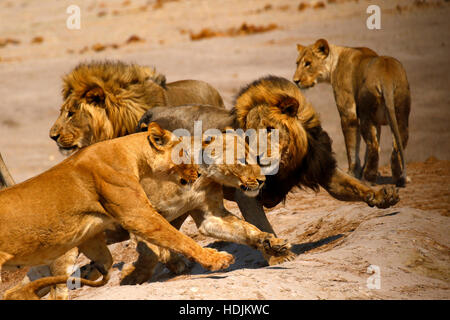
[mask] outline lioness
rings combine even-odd
[[[170,173],[178,167],[171,161],[171,150],[179,142],[173,134],[160,128],[157,124],[151,124],[147,132],[99,143],[83,150],[43,173],[24,182],[0,191],[0,268],[13,268],[48,264],[76,246],[88,257],[108,270],[112,259],[104,241],[104,230],[114,223],[118,223],[127,230],[149,242],[165,248],[169,248],[197,261],[204,267],[211,270],[216,270],[228,267],[233,261],[233,257],[226,253],[207,248],[203,248],[190,238],[174,229],[151,205],[140,183],[142,179],[168,180],[180,183],[180,176]]]
[[[391,167],[394,183],[400,187],[404,187],[407,181],[404,150],[408,140],[408,122],[411,101],[409,85],[405,70],[399,61],[391,57],[377,55],[373,50],[366,48],[354,48],[332,45],[323,39],[319,39],[314,44],[307,46],[297,45],[298,54],[296,71],[293,78],[294,82],[301,88],[308,88],[313,86],[318,82],[328,82],[332,85],[336,103],[341,119],[341,124],[344,135],[350,174],[360,177],[361,168],[359,157],[360,132],[367,146],[364,167],[362,171],[362,176],[366,181],[375,182],[378,174],[379,149],[381,126],[389,124],[393,135],[393,149],[391,157]]]
[[[202,155],[209,153],[208,157],[204,156],[198,166],[198,179],[191,179],[192,183],[185,182],[181,185],[175,182],[146,179],[141,180],[144,189],[155,209],[170,222],[180,218],[184,219],[187,214],[191,215],[195,222],[200,233],[214,238],[248,245],[261,251],[269,266],[294,259],[294,254],[289,250],[290,246],[285,240],[276,238],[273,234],[264,232],[230,213],[223,205],[223,193],[222,186],[241,189],[247,197],[256,197],[264,184],[265,178],[257,164],[256,153],[248,146],[243,138],[231,133],[226,133],[203,142]],[[129,284],[142,283],[149,280],[158,261],[157,257],[152,259],[152,255],[145,254],[146,248],[138,246],[138,251],[142,253],[134,264],[123,268],[121,284]],[[186,138],[176,148],[184,155],[188,154],[187,158],[193,160],[194,138]],[[224,156],[229,149],[236,155],[224,162]],[[185,160],[187,156],[182,156],[180,160]],[[196,173],[190,175],[196,177]]]

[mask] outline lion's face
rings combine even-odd
[[[69,155],[82,148],[97,142],[108,139],[113,138],[113,128],[111,122],[108,117],[106,109],[104,106],[104,98],[103,91],[98,87],[90,90],[81,96],[72,92],[64,93],[65,99],[60,110],[59,116],[50,130],[50,138],[54,140],[57,144],[61,153],[65,155]]]
[[[259,166],[255,164],[256,165],[241,163],[234,164],[222,164],[212,165],[209,171],[212,178],[217,182],[226,186],[241,189],[248,197],[256,197],[263,186],[266,178],[261,174],[261,170]]]
[[[325,81],[328,77],[327,58],[329,54],[329,48],[326,40],[320,39],[314,44],[306,47],[299,44],[297,45],[298,55],[296,62],[297,67],[292,80],[302,89],[313,87],[317,82]]]
[[[81,148],[91,144],[92,134],[92,127],[91,123],[92,117],[87,112],[83,110],[74,102],[65,102],[61,108],[59,116],[53,125],[50,130],[50,138],[54,140],[59,148],[60,152],[65,155],[69,155]]]
[[[50,130],[50,137],[55,140],[62,153],[68,155],[79,149],[97,142],[134,133],[137,122],[145,111],[151,106],[166,105],[165,92],[161,86],[165,81],[164,77],[152,69],[132,64],[126,64],[119,62],[94,62],[87,64],[80,64],[69,73],[63,77],[63,84],[62,95],[64,100],[61,107],[59,116]]]
[[[304,131],[297,118],[297,113],[299,106],[298,101],[294,98],[288,96],[279,99],[281,102],[275,105],[268,105],[264,104],[256,106],[249,111],[245,119],[245,130],[252,129],[258,130],[263,129],[267,130],[269,137],[277,129],[278,137],[279,165],[278,172],[282,174],[285,168],[290,168],[296,166],[298,161],[302,159],[306,151],[306,139]],[[273,149],[269,143],[268,152]],[[271,142],[270,137],[266,141]],[[273,157],[269,153],[267,157]]]
[[[184,162],[192,162],[187,165],[199,169],[198,176],[193,172],[189,175],[195,179],[200,175],[204,175],[218,183],[226,186],[241,189],[248,197],[256,197],[264,184],[266,177],[262,174],[255,152],[250,148],[243,138],[233,133],[225,133],[210,137],[203,137],[202,144],[202,156],[198,165],[192,163],[196,161],[192,155],[195,153],[195,137],[184,140],[177,150],[181,154],[188,157]]]

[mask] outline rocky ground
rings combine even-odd
[[[0,3],[0,150],[16,181],[20,182],[49,168],[63,159],[47,132],[57,116],[60,103],[61,76],[80,62],[95,59],[118,59],[156,66],[171,81],[190,78],[208,81],[220,91],[228,108],[232,106],[233,97],[242,85],[269,73],[290,78],[295,73],[296,43],[309,44],[321,37],[333,43],[352,46],[368,46],[380,53],[396,57],[404,64],[411,85],[412,109],[410,120],[410,141],[407,148],[408,174],[413,181],[400,191],[401,201],[393,208],[382,210],[368,207],[364,204],[338,202],[325,192],[295,191],[290,194],[285,204],[268,211],[268,217],[279,236],[289,240],[298,256],[294,261],[268,267],[259,253],[244,246],[220,242],[199,235],[190,220],[181,229],[202,244],[225,250],[235,255],[236,263],[223,272],[206,272],[196,264],[188,274],[173,276],[161,265],[150,283],[136,286],[118,286],[118,274],[124,263],[130,263],[135,256],[134,248],[126,242],[110,246],[115,260],[113,278],[104,288],[84,288],[70,292],[73,299],[450,299],[450,251],[449,222],[450,208],[449,89],[449,52],[450,8],[447,1],[275,1],[255,0],[203,1],[199,0],[159,1],[80,1],[81,30],[71,30],[66,27],[67,9],[71,1],[49,1],[4,1]],[[333,139],[333,146],[340,166],[346,169],[345,148],[331,88],[325,84],[304,92],[320,114],[323,125]],[[375,2],[382,8],[381,30],[367,30],[367,6]],[[389,176],[388,162],[392,139],[386,127],[382,133],[381,174]],[[2,272],[1,293],[20,279],[24,272]],[[366,285],[379,276],[380,289],[371,289]],[[234,203],[226,203],[230,210],[239,215]],[[367,273],[369,266],[380,273]]]

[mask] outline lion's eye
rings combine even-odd
[[[311,65],[311,62],[310,61],[306,61],[304,64],[305,67],[307,67]]]
[[[266,129],[268,133],[273,132],[271,131],[275,129],[275,128],[271,126],[268,126]]]
[[[73,116],[74,114],[74,112],[70,111],[68,111],[67,116],[69,118]]]

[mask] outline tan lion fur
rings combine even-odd
[[[203,81],[191,80],[184,80],[166,84],[165,77],[152,68],[128,63],[107,61],[105,62],[93,62],[80,64],[69,73],[63,77],[63,84],[62,95],[64,100],[60,111],[60,115],[50,130],[50,135],[57,143],[63,153],[68,154],[72,153],[78,149],[97,142],[122,136],[133,133],[140,118],[147,109],[157,106],[175,106],[188,103],[205,103],[223,107],[223,102],[218,91]]]
[[[195,165],[199,174],[194,173],[191,168],[185,167],[184,176],[192,176],[190,181],[182,184],[165,181],[141,181],[144,189],[155,209],[168,221],[174,221],[181,218],[185,218],[187,214],[191,215],[195,222],[200,233],[217,239],[249,245],[253,248],[260,250],[269,264],[273,265],[293,259],[295,255],[289,250],[290,245],[287,241],[277,238],[272,234],[261,231],[256,227],[233,215],[224,207],[222,185],[243,190],[248,197],[255,197],[264,183],[265,178],[257,164],[245,164],[238,161],[237,145],[242,146],[248,160],[255,157],[255,152],[251,150],[245,140],[233,134],[228,133],[203,143],[203,151],[210,150],[212,163]],[[157,256],[153,260],[149,259],[149,255],[141,255],[134,264],[125,266],[122,272],[122,284],[142,283],[150,278],[156,264],[164,253],[152,247]],[[194,137],[177,145],[176,150],[184,154],[193,155]],[[226,152],[227,148],[233,148],[235,156],[233,163],[224,163],[220,157],[221,152]],[[138,250],[145,251],[145,248],[138,246]],[[186,159],[187,164],[194,159]]]
[[[324,39],[319,39],[314,44],[307,46],[297,45],[298,54],[296,71],[294,75],[294,81],[302,88],[308,88],[313,86],[318,82],[327,82],[332,85],[344,135],[350,174],[361,177],[371,182],[376,182],[378,171],[380,134],[382,125],[389,125],[393,136],[393,151],[391,157],[391,163],[393,182],[398,186],[404,186],[407,181],[404,150],[408,140],[408,122],[411,101],[409,85],[405,71],[401,63],[392,57],[378,56],[376,52],[368,48],[354,48],[331,45]],[[364,167],[361,168],[359,157],[360,133],[367,145]]]
[[[173,250],[195,260],[207,269],[216,270],[228,267],[234,260],[231,255],[207,248],[203,248],[190,238],[173,228],[151,205],[140,183],[144,179],[180,182],[180,176],[168,173],[176,166],[171,160],[171,151],[179,141],[174,135],[155,124],[151,124],[146,132],[98,143],[82,150],[52,168],[33,178],[0,191],[0,268],[16,268],[20,266],[32,266],[50,263],[71,249],[77,247],[89,258],[94,261],[98,260],[107,261],[107,265],[102,265],[103,270],[110,270],[112,259],[104,241],[104,230],[112,225],[117,224],[148,242]]]
[[[280,162],[278,173],[266,177],[266,182],[258,197],[259,201],[266,207],[272,207],[284,200],[288,192],[295,187],[307,187],[316,190],[321,186],[337,199],[348,201],[364,201],[370,205],[385,208],[399,202],[397,191],[391,186],[385,187],[375,190],[362,184],[359,180],[347,175],[337,167],[331,145],[331,140],[326,132],[321,127],[319,119],[311,105],[307,103],[300,91],[293,83],[283,78],[272,76],[268,76],[257,80],[242,89],[236,99],[234,111],[241,128],[246,129],[275,129],[279,130]],[[263,220],[264,216],[258,219]]]
[[[109,281],[110,275],[109,273],[106,273],[101,280],[97,282],[81,278],[75,278],[68,276],[61,276],[47,277],[36,280],[21,286],[15,287],[8,290],[4,293],[3,300],[40,300],[39,291],[47,287],[51,287],[56,286],[59,284],[64,284],[70,281],[76,281],[83,285],[86,285],[92,287],[99,287],[105,285]]]

